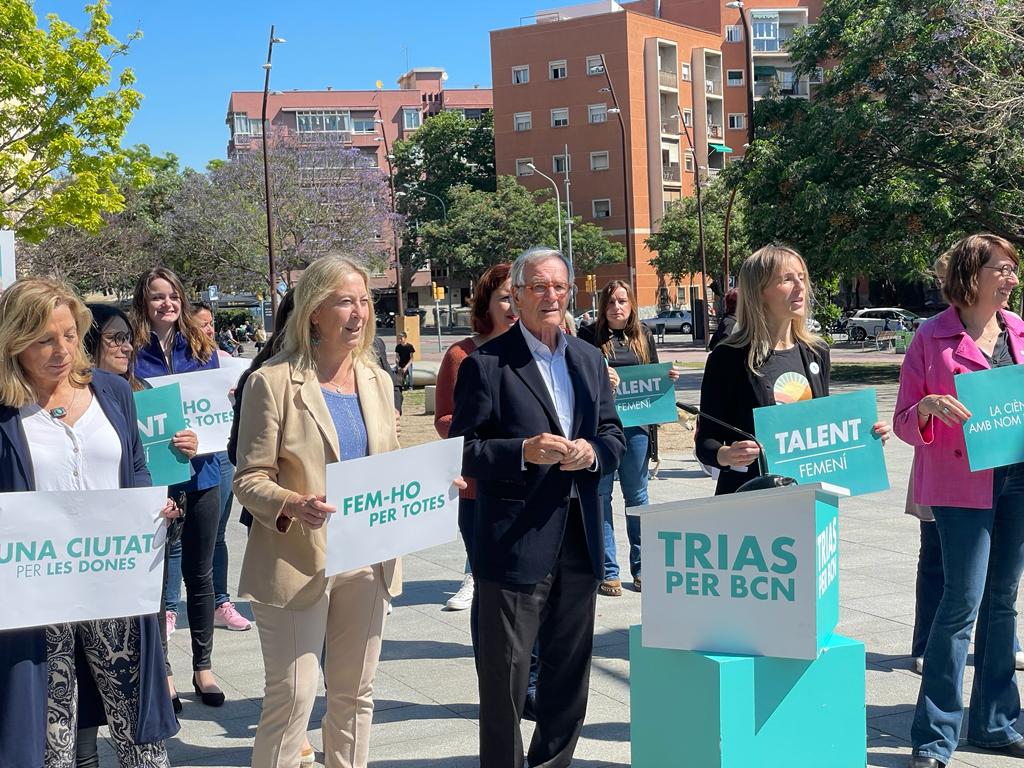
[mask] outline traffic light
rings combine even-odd
[[[445,287],[435,286],[434,291],[434,297],[435,301],[440,301],[444,300],[445,296]]]
[[[595,275],[591,274],[586,276],[586,291],[590,293],[595,293],[595,283],[596,285]]]

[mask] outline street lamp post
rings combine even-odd
[[[397,232],[394,219],[391,223],[393,251],[395,260],[396,292],[396,322],[395,326],[396,338],[399,338],[404,329],[404,302],[402,282],[402,274]],[[379,124],[381,129],[381,136],[376,137],[375,141],[384,142],[385,158],[388,168],[388,174],[392,215],[393,219],[397,217],[396,194],[392,157],[386,134],[385,124],[378,108],[379,117],[374,120],[375,124]]]
[[[263,162],[268,244],[268,279],[272,313],[276,313],[277,307],[275,252],[273,233],[273,206],[270,182],[268,150],[268,136],[270,129],[267,118],[267,108],[269,92],[269,85],[272,63],[273,46],[277,43],[285,43],[284,38],[275,37],[274,33],[275,27],[271,25],[269,38],[267,60],[263,67],[265,71],[265,80],[263,92],[261,117]]]
[[[626,129],[621,109],[618,102],[604,55],[600,53],[601,61],[601,66],[606,78],[607,86],[598,92],[608,92],[613,104],[606,112],[617,115],[621,137],[621,147],[623,162],[623,184],[624,202],[623,206],[626,254],[626,260],[630,283],[635,294],[637,290],[635,257],[630,236],[630,170],[627,150]]]
[[[452,291],[452,271],[450,257],[446,267],[448,286],[448,323],[449,327],[454,327]],[[414,186],[407,186],[406,190],[410,192],[415,192],[436,199],[441,206],[444,224],[447,225],[447,209],[446,204],[443,198],[437,195]]]
[[[697,205],[698,225],[698,247],[701,266],[701,276],[703,304],[703,325],[705,349],[709,349],[709,342],[710,338],[707,287],[707,271],[704,223],[700,172],[703,167],[699,165],[693,139],[690,133],[690,128],[684,120],[680,119],[690,152],[694,159],[693,167],[695,195]],[[677,104],[677,119],[683,114],[681,107]]]
[[[556,199],[558,237],[558,249],[560,253],[563,251],[561,213],[561,200],[558,185],[553,179],[537,169],[533,162],[527,163],[527,167],[550,182],[555,191]]]
[[[731,0],[725,7],[738,10],[743,29],[745,48],[745,59],[744,68],[747,90],[747,143],[744,149],[744,160],[753,145],[755,134],[754,111],[754,81],[752,63],[752,31],[750,22],[746,13],[743,0]],[[729,274],[730,270],[729,255],[730,224],[734,201],[738,186],[734,186],[731,191],[724,223],[724,239],[723,246],[724,268],[724,282],[723,291],[729,291]]]

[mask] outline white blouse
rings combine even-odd
[[[26,436],[35,482],[35,490],[43,491],[110,490],[120,488],[121,445],[118,435],[94,395],[91,404],[73,427],[65,423],[34,403],[20,409],[22,425]]]

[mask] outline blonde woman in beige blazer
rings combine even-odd
[[[294,768],[298,766],[306,728],[316,695],[322,649],[328,708],[321,724],[327,768],[361,768],[366,765],[373,708],[372,685],[379,658],[387,602],[401,592],[401,568],[397,559],[330,577],[325,577],[326,521],[334,509],[325,500],[325,467],[329,463],[398,449],[391,378],[375,364],[371,349],[375,325],[365,270],[344,257],[324,257],[307,268],[295,287],[295,307],[286,327],[284,349],[248,378],[241,411],[234,492],[256,521],[249,537],[242,566],[240,593],[251,599],[262,648],[266,677],[265,695],[252,758],[253,768]]]

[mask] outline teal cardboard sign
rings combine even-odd
[[[875,389],[866,389],[856,392],[754,409],[755,434],[764,447],[770,472],[794,478],[800,483],[823,482],[849,489],[851,496],[889,489],[889,484],[881,441],[871,430],[878,418]]]
[[[191,472],[189,460],[171,446],[171,439],[175,433],[186,428],[183,412],[180,385],[176,384],[134,392],[137,414],[138,428],[146,456],[146,462],[154,485],[171,485],[189,480]]]
[[[624,366],[615,369],[621,380],[615,392],[616,409],[623,427],[637,426],[675,422],[679,419],[676,411],[674,383],[668,375],[672,364],[659,364]]]
[[[957,398],[973,416],[963,426],[965,442],[971,471],[975,471],[1009,465],[1024,461],[1024,366],[1014,365],[993,369],[961,374],[954,377]]]

